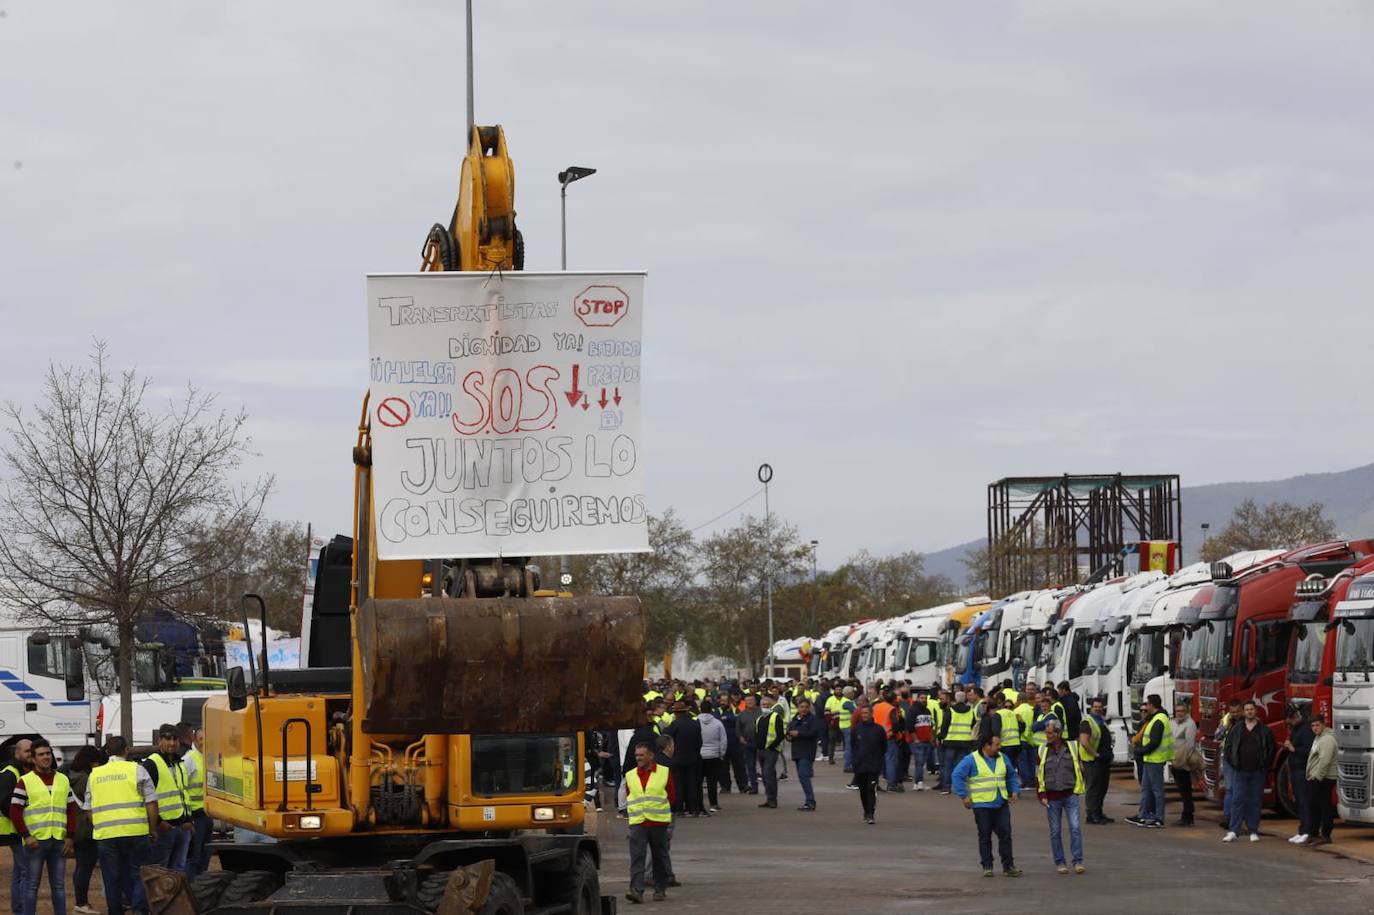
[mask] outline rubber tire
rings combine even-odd
[[[1297,818],[1299,814],[1296,798],[1293,793],[1293,787],[1286,756],[1279,761],[1275,779],[1275,809],[1289,817]]]
[[[451,875],[453,871],[436,871],[423,880],[417,890],[417,901],[427,912],[436,912],[439,906]]]
[[[204,915],[219,906],[222,894],[237,876],[233,871],[206,871],[191,879],[188,884],[188,890],[191,894],[196,911]]]
[[[517,228],[514,233],[512,260],[512,266],[515,271],[523,271],[525,267],[525,246],[522,234]]]
[[[601,908],[599,880],[599,873],[593,857],[588,853],[584,852],[579,854],[575,867],[564,879],[558,902],[568,901],[573,905],[573,915],[599,915]]]
[[[241,905],[259,902],[270,896],[284,884],[282,878],[274,872],[257,870],[243,872],[235,875],[235,879],[223,890],[219,902],[220,906]]]
[[[524,915],[525,910],[523,897],[514,879],[507,874],[498,872],[493,875],[487,899],[476,915]]]

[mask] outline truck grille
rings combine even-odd
[[[1343,761],[1338,763],[1339,778],[1343,781],[1356,781],[1362,784],[1366,782],[1368,775],[1368,765],[1362,761]]]
[[[1341,782],[1339,786],[1340,803],[1348,807],[1357,808],[1364,808],[1368,806],[1368,792],[1366,787],[1362,785],[1353,785]]]
[[[1338,779],[1338,791],[1340,803],[1348,807],[1364,809],[1370,807],[1369,784],[1370,767],[1368,756],[1342,753],[1337,759]]]

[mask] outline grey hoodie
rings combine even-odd
[[[726,754],[727,736],[723,723],[711,713],[704,712],[699,715],[698,720],[701,729],[702,737],[701,755],[703,759],[716,759],[723,758]]]

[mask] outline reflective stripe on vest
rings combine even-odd
[[[975,804],[992,802],[1008,797],[1006,785],[1007,774],[1003,756],[999,753],[990,767],[983,752],[979,751],[972,754],[976,773],[973,777],[966,779],[970,801]]]
[[[1045,746],[1047,741],[1044,729],[1037,730],[1032,730],[1030,734],[1030,743],[1035,747],[1040,748]],[[1037,712],[1032,724],[1038,724],[1044,720],[1049,718],[1053,718],[1061,723],[1061,734],[1062,732],[1062,721],[1054,716],[1052,712],[1043,714]]]
[[[647,784],[642,784],[638,768],[626,774],[627,798],[627,811],[629,825],[634,826],[649,820],[665,823],[671,822],[671,811],[667,793],[667,787],[669,772],[666,767],[659,765],[648,775]]]
[[[184,769],[178,760],[174,768],[170,768],[160,753],[155,753],[150,758],[158,772],[155,789],[159,815],[163,820],[174,821],[186,817],[185,775]]]
[[[1160,745],[1144,756],[1144,763],[1162,763],[1171,762],[1173,758],[1172,728],[1168,717],[1161,711],[1155,714],[1147,725],[1145,734],[1147,738],[1156,723],[1162,724]]]
[[[70,796],[70,784],[67,776],[59,772],[55,773],[51,787],[45,784],[37,773],[31,772],[21,778],[27,794],[27,803],[23,811],[23,820],[28,831],[36,840],[63,839],[67,836],[67,803]]]
[[[93,837],[97,840],[134,836],[146,836],[148,832],[148,819],[145,802],[138,788],[138,764],[119,758],[114,758],[105,764],[94,768],[90,774],[88,784],[92,807]]]
[[[1075,784],[1073,794],[1084,794],[1084,786],[1080,763],[1077,751],[1078,748],[1076,744],[1065,742],[1064,745],[1067,749],[1071,758],[1075,775]],[[1038,780],[1037,784],[1043,788],[1045,782],[1044,767],[1048,752],[1048,746],[1041,746],[1038,751],[1038,765],[1037,774]]]
[[[202,752],[192,747],[186,754],[186,759],[194,762],[195,771],[193,775],[188,765],[186,773],[186,800],[189,810],[193,813],[203,811],[205,804],[205,777],[204,758]]]
[[[1085,719],[1089,725],[1091,733],[1090,736],[1091,750],[1085,749],[1081,750],[1082,759],[1091,762],[1097,759],[1097,751],[1100,746],[1101,734],[1101,728],[1094,717],[1090,714]]]
[[[1016,747],[1021,745],[1020,728],[1020,719],[1013,710],[1006,709],[999,709],[998,714],[1001,719],[1001,746],[1006,747]]]
[[[0,836],[17,834],[17,830],[8,816],[9,800],[5,798],[5,815],[0,818]],[[21,777],[17,767],[11,763],[0,770],[0,773],[8,772],[13,774],[16,784]]]
[[[971,742],[973,738],[975,716],[972,710],[961,712],[950,709],[950,722],[945,740],[955,742]]]

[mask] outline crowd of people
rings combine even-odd
[[[34,915],[45,871],[54,914],[67,915],[66,859],[74,860],[72,880],[77,915],[98,915],[90,903],[89,888],[98,865],[108,912],[149,912],[139,873],[141,865],[154,864],[179,870],[191,877],[208,869],[213,822],[204,809],[205,773],[202,730],[185,723],[163,725],[157,733],[157,750],[138,762],[128,759],[128,744],[122,737],[110,736],[103,747],[83,746],[70,761],[58,768],[51,744],[43,738],[16,741],[0,774],[0,797],[8,798],[7,816],[0,818],[0,843],[9,845],[12,853],[11,910],[19,915]]]
[[[1019,691],[1008,681],[988,690],[970,684],[949,689],[898,684],[865,686],[853,681],[821,679],[790,683],[770,681],[645,683],[646,722],[632,732],[594,734],[602,781],[608,790],[619,789],[618,812],[630,820],[631,902],[643,902],[652,855],[654,900],[678,883],[670,861],[673,818],[718,814],[721,794],[761,795],[759,808],[779,807],[779,781],[788,778],[789,759],[801,791],[798,812],[815,812],[814,764],[842,764],[859,799],[864,824],[875,824],[879,794],[915,790],[957,795],[973,814],[983,875],[994,876],[993,839],[1004,876],[1020,876],[1013,853],[1010,806],[1029,791],[1046,811],[1051,855],[1058,874],[1087,873],[1082,826],[1113,824],[1103,805],[1117,752],[1102,698],[1092,699],[1085,710],[1068,682],[1024,685]],[[1165,768],[1170,766],[1183,808],[1172,826],[1194,826],[1193,783],[1203,770],[1196,724],[1187,705],[1179,705],[1170,719],[1159,696],[1146,696],[1128,752],[1140,779],[1138,811],[1125,821],[1140,828],[1165,827]],[[1256,842],[1265,777],[1277,750],[1271,730],[1257,717],[1255,703],[1236,701],[1220,725],[1226,842],[1244,833]],[[1318,845],[1330,842],[1336,742],[1322,719],[1290,714],[1286,762],[1302,808],[1295,844]]]

